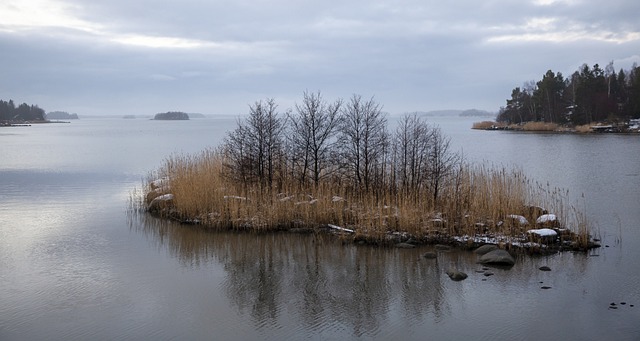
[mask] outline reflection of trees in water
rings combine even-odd
[[[375,336],[384,325],[398,319],[398,312],[410,321],[422,321],[432,314],[438,321],[447,310],[442,283],[442,269],[436,260],[421,259],[419,250],[403,250],[343,245],[335,237],[326,235],[301,235],[285,233],[254,234],[250,233],[211,232],[195,227],[183,226],[148,217],[137,224],[131,224],[153,238],[159,247],[164,247],[185,266],[196,267],[212,261],[219,262],[227,274],[222,286],[231,302],[242,314],[249,313],[257,328],[291,323],[278,320],[284,316],[296,318],[295,324],[310,332],[325,329],[348,329],[358,336]]]

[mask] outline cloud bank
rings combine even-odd
[[[640,1],[610,1],[601,5],[579,0],[493,1],[458,1],[454,3],[437,1],[323,1],[196,1],[165,2],[149,1],[10,0],[0,3],[0,91],[2,98],[38,104],[47,110],[62,110],[84,114],[148,114],[171,110],[217,114],[245,113],[249,102],[273,96],[284,109],[300,99],[304,90],[321,90],[326,98],[347,97],[354,93],[375,97],[391,113],[423,110],[476,108],[495,111],[504,103],[512,88],[530,80],[539,79],[549,69],[569,74],[585,63],[589,64],[614,62],[616,68],[628,68],[640,59]]]

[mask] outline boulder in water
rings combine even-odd
[[[506,265],[511,266],[515,264],[515,259],[505,250],[500,249],[496,249],[485,254],[480,257],[479,262],[482,264],[487,264]]]

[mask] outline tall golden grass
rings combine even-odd
[[[554,131],[558,130],[559,126],[559,125],[555,123],[545,122],[527,122],[521,127],[525,131]]]
[[[486,130],[489,129],[496,127],[504,127],[507,125],[501,122],[489,121],[482,121],[480,122],[474,122],[472,126],[472,129]]]
[[[572,240],[586,247],[590,240],[590,228],[584,216],[566,203],[569,192],[532,181],[519,170],[481,166],[462,165],[446,179],[439,199],[435,203],[429,195],[408,195],[390,190],[384,193],[369,194],[352,192],[344,185],[328,181],[316,186],[301,187],[298,181],[285,181],[278,191],[265,191],[257,186],[245,186],[235,182],[225,174],[223,155],[212,149],[193,155],[176,155],[168,158],[160,169],[150,176],[144,190],[147,204],[155,196],[150,184],[153,178],[163,177],[169,179],[169,185],[164,191],[174,195],[172,217],[184,221],[195,221],[214,228],[259,231],[267,231],[299,227],[314,228],[330,224],[353,230],[355,237],[383,243],[391,232],[407,233],[419,239],[427,241],[456,236],[494,235],[509,238],[522,237],[528,229],[535,228],[535,220],[540,213],[530,209],[531,206],[543,207],[560,217],[562,226],[576,225]],[[507,217],[511,215],[522,215],[530,222],[526,227]],[[571,212],[579,219],[568,219]]]

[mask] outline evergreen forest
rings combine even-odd
[[[5,101],[0,99],[0,121],[13,122],[36,121],[45,121],[45,111],[36,105],[29,105],[25,103],[16,106],[13,100]]]
[[[521,87],[517,87],[512,90],[511,98],[507,99],[505,107],[500,108],[497,118],[498,122],[513,124],[525,122],[544,122],[571,125],[581,125],[593,122],[621,122],[640,117],[640,68],[636,63],[628,70],[620,69],[617,73],[611,61],[603,70],[598,64],[591,66],[584,64],[569,77],[564,77],[562,73],[549,70],[544,74],[541,80],[527,82]]]

